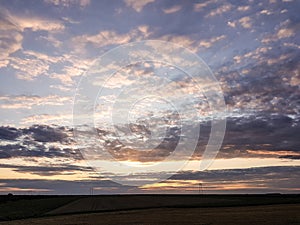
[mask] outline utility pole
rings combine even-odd
[[[203,186],[201,182],[199,182],[199,187],[198,191],[199,189],[199,194],[203,194]]]

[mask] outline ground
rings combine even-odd
[[[136,196],[79,196],[74,200],[40,215],[36,218],[31,218],[0,222],[0,225],[87,225],[103,224],[107,225],[116,224],[175,224],[220,225],[237,225],[241,224],[246,225],[300,225],[300,208],[299,195],[283,196],[284,195],[268,196],[264,195],[258,196],[244,195],[228,196],[224,195],[216,196],[155,195],[138,195]],[[0,206],[4,206],[12,202],[2,202]],[[26,199],[33,202],[38,199]],[[64,197],[64,202],[71,199]],[[13,202],[25,201],[20,199]],[[53,202],[53,199],[44,202]]]

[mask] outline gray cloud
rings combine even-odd
[[[288,58],[273,65],[267,65],[266,60],[270,58],[262,59],[255,64],[250,64],[242,69],[248,72],[245,74],[239,73],[238,70],[232,70],[228,72],[223,72],[219,75],[224,89],[224,93],[226,102],[230,107],[244,111],[249,110],[260,112],[278,113],[287,114],[292,114],[296,115],[299,114],[299,105],[300,91],[299,86],[295,84],[297,83],[300,77],[296,75],[299,68],[299,63],[300,55],[298,50],[293,50],[289,49],[287,54],[290,54]],[[278,51],[274,58],[280,58]],[[279,53],[283,55],[286,53],[280,51]]]
[[[35,179],[0,179],[0,182],[4,185],[1,187],[14,188],[21,189],[18,191],[14,191],[14,193],[24,193],[23,189],[37,189],[36,193],[43,194],[41,193],[50,194],[65,194],[69,195],[72,194],[77,195],[75,194],[85,195],[83,194],[89,195],[92,187],[95,189],[94,194],[107,194],[126,193],[131,192],[133,193],[138,192],[138,189],[133,187],[123,186],[108,180],[102,180],[98,178],[97,180],[87,180],[73,181],[57,180]],[[38,189],[45,190],[49,190],[45,192],[39,192]]]
[[[74,159],[83,159],[79,150],[68,147],[69,144],[75,142],[72,138],[72,129],[64,127],[41,125],[34,125],[27,128],[0,127],[0,139],[7,141],[0,144],[0,158],[25,157],[45,157],[49,158],[60,157],[66,157]],[[59,142],[60,147],[56,146]]]
[[[237,117],[231,117],[227,118],[227,126],[223,145],[218,155],[219,158],[250,157],[267,157],[299,159],[300,152],[300,140],[299,136],[300,130],[300,119],[281,114],[269,114],[265,112],[260,114],[253,114]],[[55,127],[34,125],[28,128],[22,128],[2,127],[0,130],[1,138],[5,140],[10,139],[11,143],[0,145],[0,158],[21,157],[46,157],[50,158],[59,157],[66,157],[74,159],[82,159],[80,149],[67,147],[69,143],[75,143],[73,139],[71,129],[66,127]],[[169,155],[177,146],[181,133],[179,127],[174,127],[167,130],[166,136],[161,139],[158,146],[150,149],[136,150],[122,142],[123,137],[120,138],[116,133],[98,128],[99,139],[104,141],[103,147],[119,160],[148,161],[158,161],[163,159]],[[203,152],[207,144],[211,127],[209,121],[201,123],[200,131],[200,135],[194,157],[199,157]],[[145,127],[131,124],[131,126],[134,130],[135,135],[148,136],[145,132]],[[62,144],[66,147],[60,147],[54,146],[57,142]],[[86,137],[90,136],[87,132]]]
[[[213,170],[197,172],[193,172],[189,171],[179,173],[171,177],[170,180],[187,181],[201,181],[206,192],[207,193],[218,191],[225,193],[239,193],[264,193],[271,192],[294,193],[298,193],[299,183],[298,178],[300,174],[299,166],[289,167],[282,167],[264,167],[241,169]],[[236,187],[233,185],[238,185]]]
[[[21,131],[16,128],[12,127],[0,127],[0,139],[7,140],[14,140],[19,137],[22,133]]]
[[[68,175],[73,174],[77,171],[84,171],[88,172],[93,170],[89,167],[83,167],[74,165],[70,165],[50,166],[26,166],[18,165],[4,164],[0,164],[0,168],[10,168],[14,171],[22,173],[26,173],[35,174],[43,176],[53,176],[57,175],[66,174],[67,172]]]
[[[294,120],[289,116],[274,114],[262,114],[260,115],[254,115],[247,117],[232,118],[228,120],[226,133],[224,141],[224,145],[229,144],[237,145],[238,148],[246,148],[250,146],[253,149],[262,149],[262,144],[264,149],[269,150],[289,150],[299,152],[299,140],[300,125],[299,120]]]
[[[46,180],[40,179],[36,180],[30,179],[0,179],[3,187],[20,189],[20,192],[25,192],[21,189],[48,189],[47,194],[90,194],[90,188],[93,187],[95,194],[137,193],[145,193],[149,192],[166,193],[173,192],[178,193],[187,192],[198,193],[198,181],[203,184],[204,193],[266,193],[270,192],[291,193],[297,193],[299,186],[298,180],[299,174],[299,167],[261,167],[259,168],[238,169],[224,170],[213,170],[197,172],[187,171],[178,173],[174,175],[168,180],[164,181],[165,185],[165,188],[156,189],[154,188],[138,188],[121,185],[108,180],[103,180],[99,177],[92,180],[66,181],[60,180]],[[174,187],[174,183],[179,182],[184,180],[183,187],[178,186]],[[167,185],[169,182],[170,186]]]
[[[64,127],[52,127],[44,125],[34,125],[25,130],[24,128],[23,133],[26,134],[32,135],[32,136],[35,141],[42,142],[62,142],[67,141],[67,138],[68,136]]]
[[[41,144],[34,142],[28,142],[29,141],[22,143],[5,145],[1,145],[0,148],[0,158],[26,157],[45,157],[50,158],[61,157],[65,157],[75,159],[82,159],[81,153],[77,149],[65,148],[51,147],[47,147]],[[30,145],[29,146],[28,143],[30,143]],[[23,144],[25,143],[28,145]]]

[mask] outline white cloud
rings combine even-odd
[[[32,17],[21,15],[15,15],[11,14],[8,10],[3,10],[2,8],[1,12],[4,16],[6,20],[6,24],[4,28],[1,29],[8,30],[16,29],[19,31],[23,31],[26,29],[30,29],[33,31],[37,31],[41,30],[46,31],[57,31],[62,30],[65,28],[62,22],[61,21],[43,18],[31,16]]]
[[[38,59],[34,59],[22,58],[12,57],[8,59],[10,60],[10,66],[16,70],[17,70],[17,76],[19,79],[28,80],[28,81],[32,80],[36,77],[45,73],[48,71],[49,67],[48,63]]]
[[[193,7],[194,11],[199,12],[201,11],[210,4],[215,3],[218,1],[216,0],[211,0],[207,1],[203,3],[195,3]]]
[[[244,17],[240,19],[239,20],[239,21],[242,26],[242,27],[247,28],[251,28],[252,26],[251,18],[249,17]]]
[[[250,6],[240,6],[236,9],[239,11],[246,11],[250,9]]]
[[[149,37],[152,33],[149,28],[149,27],[145,25],[141,25],[136,28],[131,30],[127,33],[122,34],[115,32],[117,31],[109,30],[105,30],[101,31],[97,34],[93,35],[85,35],[77,36],[72,39],[72,41],[74,48],[74,52],[79,53],[85,52],[85,48],[87,44],[91,44],[99,48],[102,47],[112,45],[120,45],[128,43],[132,41],[136,41],[144,39]]]
[[[140,12],[141,12],[146,5],[150,3],[155,2],[155,0],[124,0],[125,4],[129,7],[133,8],[135,11]]]
[[[206,16],[207,17],[213,17],[219,15],[220,15],[231,10],[232,9],[232,5],[230,4],[225,4],[221,6],[216,9],[210,11]]]
[[[262,39],[261,42],[265,44],[267,44],[271,42],[277,41],[281,39],[284,39],[289,38],[295,35],[295,33],[294,29],[288,28],[282,28],[280,29],[276,32],[277,33],[273,35],[269,35]]]
[[[93,85],[97,85],[102,84],[102,86],[108,88],[112,89],[115,88],[120,88],[129,85],[133,84],[136,81],[128,79],[129,78],[125,75],[118,73],[115,74],[115,75],[111,77],[103,83],[101,77],[100,79],[100,83],[96,78],[95,81],[94,80]]]
[[[22,31],[25,29],[30,29],[33,31],[37,31],[41,30],[48,31],[59,31],[64,29],[65,28],[63,24],[62,23],[58,21],[54,21],[46,19],[36,18],[17,17],[16,18],[15,16],[14,21],[17,25]]]
[[[40,18],[34,17],[28,17],[15,15],[11,14],[8,10],[0,9],[2,16],[0,19],[0,40],[1,38],[0,47],[0,68],[8,65],[10,60],[9,56],[13,53],[18,51],[22,49],[23,34],[22,33],[25,29],[29,29],[33,31],[37,31],[41,30],[43,31],[54,32],[61,31],[65,28],[63,24],[59,21]]]
[[[39,38],[45,40],[50,43],[55,47],[58,48],[62,46],[63,43],[56,38],[55,38],[53,34],[49,33],[48,36],[42,36]]]
[[[105,46],[113,44],[124,44],[129,42],[131,38],[130,38],[129,34],[118,34],[114,31],[113,31],[105,30],[107,31],[102,31],[100,32],[96,35],[88,36],[90,35],[84,35],[74,39],[76,43],[77,39],[80,43],[80,41],[87,42],[91,43],[96,44],[99,46]]]
[[[276,35],[279,39],[287,38],[295,35],[295,33],[293,29],[283,28],[279,30],[278,31]]]
[[[80,24],[80,22],[72,19],[73,18],[66,17],[62,17],[63,20],[71,24]]]
[[[1,9],[1,13],[3,18],[1,18],[1,24],[5,24],[2,26],[2,30],[11,30],[24,31],[24,29],[30,29],[33,31],[43,30],[48,31],[53,31],[62,30],[65,28],[63,24],[60,21],[38,17],[32,17],[21,15],[14,15],[7,10],[3,9]]]
[[[273,13],[269,10],[262,10],[261,9],[260,14],[271,15]]]
[[[236,26],[236,22],[232,21],[234,22],[230,21],[229,21],[228,20],[227,25],[233,28],[237,27]]]
[[[286,60],[287,59],[292,55],[288,54],[282,54],[284,55],[280,55],[280,57],[274,58],[270,58],[267,60],[267,64],[269,65],[273,65],[278,64],[282,61]]]
[[[23,51],[23,55],[24,54],[28,56],[32,56],[37,59],[42,60],[46,62],[52,63],[56,63],[63,60],[63,57],[59,56],[50,56],[43,53],[33,51],[29,50],[27,51]]]
[[[56,6],[69,7],[73,5],[79,5],[81,7],[85,7],[89,5],[90,4],[90,0],[45,0],[46,3],[55,5]]]
[[[163,12],[166,14],[171,14],[179,11],[180,9],[181,11],[182,6],[178,5],[174,5],[176,6],[173,6],[169,8],[163,9]]]
[[[194,49],[196,52],[195,45],[194,46],[195,42],[195,41],[189,37],[184,35],[177,35],[179,36],[173,35],[166,35],[160,38],[163,39],[161,40],[173,42],[189,48],[192,50]]]
[[[9,64],[9,60],[0,60],[0,69],[1,67],[5,67]]]
[[[0,103],[1,101],[0,108],[3,109],[32,109],[33,107],[40,106],[46,106],[44,105],[51,106],[61,106],[66,104],[67,103],[72,103],[73,99],[70,97],[61,96],[55,95],[51,95],[43,97],[34,95],[22,95],[10,96],[6,95],[4,96],[0,96]]]
[[[51,64],[54,64],[64,60],[64,58],[62,57],[54,56],[50,56],[43,53],[32,51],[23,51],[24,57],[21,58],[17,57],[9,57],[10,62],[10,66],[16,70],[17,70],[17,76],[19,79],[28,80],[32,80],[38,76],[42,75],[47,73],[49,69]]]
[[[9,55],[21,49],[22,48],[22,44],[23,36],[18,32],[11,30],[2,31],[0,27],[0,68],[5,66],[8,65],[9,61],[8,59]]]
[[[8,11],[2,10],[1,8],[0,13],[4,15],[0,18],[0,68],[5,66],[9,64],[8,57],[9,55],[21,49],[22,47],[22,43],[23,37],[21,33],[19,31],[17,26],[11,21],[10,22]]]
[[[206,40],[202,40],[199,42],[199,46],[201,47],[210,48],[214,44],[219,41],[227,37],[225,35],[221,35],[221,36],[214,37],[210,39]]]
[[[72,66],[67,65],[63,67],[62,71],[60,72],[53,73],[49,75],[50,78],[60,80],[63,86],[59,85],[54,86],[52,87],[57,88],[61,90],[67,90],[72,86],[74,85],[74,77],[77,77],[81,75],[89,68],[93,61],[92,59],[87,59],[79,58],[73,55],[68,55],[66,54],[62,56],[62,57],[64,61],[70,63],[71,65]]]
[[[21,122],[23,124],[27,124],[25,125],[32,124],[37,124],[35,123],[44,124],[60,124],[69,125],[73,125],[72,122],[73,114],[41,114],[39,115],[34,115],[26,117],[23,118]]]
[[[63,92],[71,92],[72,91],[72,87],[70,87],[63,85],[50,85],[50,88],[56,89]]]
[[[85,71],[86,70],[73,66],[65,66],[63,69],[62,73],[52,73],[50,76],[50,78],[57,79],[61,81],[61,83],[65,85],[66,86],[70,86],[74,84],[74,82],[73,78],[82,75]]]

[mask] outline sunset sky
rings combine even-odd
[[[300,193],[300,5],[300,0],[264,0],[260,1],[214,0],[121,0],[116,1],[100,0],[42,0],[38,1],[2,0],[0,6],[0,194],[11,192],[18,194],[38,193],[51,194],[89,194],[91,186],[96,194],[121,193],[196,193],[201,182],[205,193],[265,193],[269,192]],[[146,40],[159,40],[176,44],[199,56],[214,75],[223,93],[226,110],[211,113],[207,100],[176,66],[165,65],[156,62],[131,65],[116,73],[104,85],[99,77],[93,81],[97,91],[101,87],[103,92],[94,97],[98,103],[92,109],[95,132],[103,149],[90,149],[78,142],[73,117],[75,96],[80,90],[80,77],[87,74],[100,56],[120,45]],[[177,171],[171,170],[173,164],[187,161],[186,157],[176,158],[162,163],[158,170],[143,170],[139,173],[131,173],[129,178],[150,180],[161,176],[169,178],[158,183],[151,183],[137,187],[125,185],[111,180],[129,179],[126,174],[117,174],[113,168],[102,171],[94,168],[85,154],[86,149],[97,154],[105,148],[115,160],[135,166],[147,165],[165,160],[174,150],[182,135],[181,124],[188,126],[188,130],[198,130],[197,124],[201,124],[197,145],[187,163]],[[226,119],[226,130],[223,143],[214,161],[205,171],[198,170],[210,134],[213,120]],[[121,114],[130,96],[141,96],[152,88],[158,96],[155,100],[139,99],[131,110],[131,120],[110,124],[109,110]],[[83,135],[86,144],[92,135],[86,130],[80,130],[77,134]],[[156,132],[156,146],[144,141]],[[170,83],[161,83],[167,73],[174,78]],[[192,105],[199,114],[194,117],[188,109]],[[201,83],[200,89],[213,89],[208,83]],[[188,145],[180,149],[184,157],[190,149]],[[100,165],[108,164],[109,160],[99,157]],[[133,134],[126,133],[125,125],[129,125]],[[93,89],[86,89],[87,94],[94,95]],[[120,107],[110,109],[111,102]],[[169,126],[165,134],[162,127]],[[123,56],[117,55],[113,60]]]

